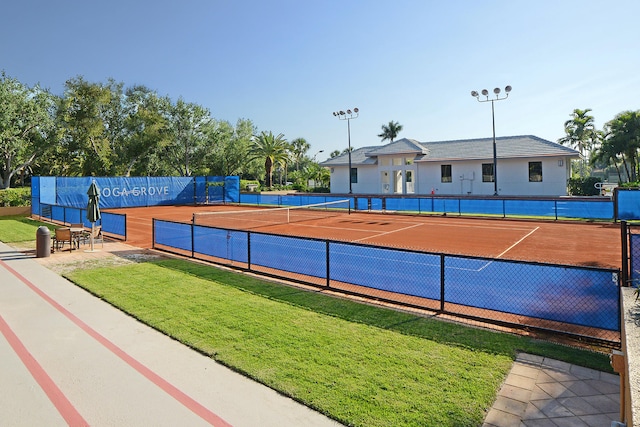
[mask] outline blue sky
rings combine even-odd
[[[57,0],[23,0],[4,3],[0,17],[0,69],[29,86],[39,84],[60,95],[66,80],[79,75],[92,82],[106,82],[110,77],[129,86],[142,83],[161,94],[199,104],[209,109],[214,118],[234,123],[240,118],[251,119],[259,130],[283,133],[288,140],[303,136],[311,145],[310,156],[324,149],[316,158],[323,161],[331,151],[347,147],[347,123],[334,118],[331,112],[358,107],[361,115],[350,123],[352,147],[379,145],[381,126],[394,119],[405,127],[399,136],[428,141],[491,137],[491,103],[479,103],[469,94],[473,90],[514,87],[507,101],[495,102],[496,136],[532,134],[555,142],[564,135],[563,124],[575,108],[591,108],[598,128],[624,110],[640,110],[640,28],[637,24],[640,8],[638,0],[595,1],[553,0],[520,1],[482,0],[351,1],[143,0]]]

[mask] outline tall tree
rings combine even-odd
[[[248,172],[250,162],[247,162],[247,155],[253,134],[257,131],[251,121],[246,119],[239,119],[234,128],[228,121],[218,122],[212,131],[212,136],[214,143],[207,159],[210,174],[227,176],[234,175],[242,175]]]
[[[179,99],[171,108],[169,130],[172,142],[165,150],[174,169],[181,176],[190,176],[202,166],[206,157],[207,146],[210,141],[212,121],[209,111],[202,106]]]
[[[590,161],[592,165],[601,165],[605,169],[609,166],[614,166],[618,176],[618,182],[623,182],[620,166],[620,158],[624,161],[624,157],[623,150],[616,146],[615,142],[610,138],[611,134],[606,128],[605,124],[605,130],[601,131],[597,131],[599,143],[598,145],[592,154]]]
[[[594,117],[588,114],[593,110],[589,109],[581,110],[575,108],[571,115],[572,118],[564,123],[565,132],[566,136],[558,140],[559,144],[567,145],[578,150],[581,156],[580,176],[584,178],[585,170],[585,161],[588,160],[590,150],[593,144],[595,134]]]
[[[284,134],[280,133],[275,137],[271,131],[267,132],[263,131],[258,135],[254,136],[249,152],[249,159],[264,159],[265,175],[265,183],[266,187],[272,187],[272,173],[274,165],[285,165],[288,158],[288,151],[287,142],[284,138]]]
[[[296,170],[300,170],[300,164],[304,158],[311,146],[304,138],[297,138],[290,142],[291,148],[291,152],[294,160],[296,164]]]
[[[0,75],[0,155],[1,160],[0,169],[2,180],[0,184],[0,188],[10,188],[12,177],[17,173],[28,168],[45,148],[47,139],[53,137],[54,126],[52,117],[53,113],[54,99],[48,92],[42,90],[38,87],[28,88],[17,80],[7,76],[3,71]]]
[[[58,173],[62,175],[78,175],[85,176],[110,174],[114,157],[112,149],[113,140],[109,137],[114,135],[113,130],[109,130],[107,115],[112,101],[111,88],[106,85],[88,82],[81,77],[77,77],[67,81],[65,85],[65,92],[59,106],[57,118],[61,137],[60,157],[61,165]]]
[[[123,126],[124,131],[122,141],[115,149],[119,161],[117,165],[117,173],[129,177],[132,173],[139,175],[150,175],[151,158],[160,151],[167,147],[171,140],[169,136],[169,123],[170,101],[167,97],[159,97],[155,92],[144,86],[135,86],[126,90],[125,103],[125,112]]]
[[[608,140],[615,148],[618,152],[626,157],[626,161],[623,163],[626,168],[628,164],[627,174],[629,182],[635,182],[638,178],[638,152],[640,149],[640,111],[626,111],[619,114],[612,120],[606,123],[605,127],[610,133]]]
[[[388,141],[393,142],[403,128],[404,127],[397,122],[391,121],[386,125],[382,125],[382,133],[377,136],[383,139],[380,141],[390,140]]]

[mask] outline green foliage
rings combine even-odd
[[[397,122],[391,121],[386,125],[382,125],[382,133],[377,136],[381,138],[382,143],[386,140],[393,142],[399,133],[404,127]]]
[[[571,178],[568,183],[569,189],[569,194],[575,196],[592,196],[600,194],[599,190],[594,185],[602,180],[597,177],[579,177],[577,178]]]
[[[55,228],[55,225],[48,223],[43,223],[24,216],[9,216],[7,217],[0,217],[0,241],[7,243],[12,243],[34,241],[36,240],[36,232],[39,226],[47,226],[52,233]]]
[[[240,190],[243,191],[250,191],[249,189],[249,185],[253,186],[257,184],[257,186],[254,191],[260,191],[260,182],[257,180],[240,180]]]
[[[312,190],[313,193],[330,193],[330,188],[328,187],[314,187]]]
[[[0,190],[0,206],[9,207],[22,207],[31,205],[31,191],[30,187],[25,187],[21,188],[12,188],[4,189]]]
[[[54,132],[52,111],[54,103],[54,97],[38,87],[29,88],[2,72],[0,76],[0,156],[1,160],[0,165],[0,189],[9,187],[13,176],[19,172],[28,170],[35,160],[45,149]]]
[[[636,181],[637,182],[629,182],[621,183],[618,185],[622,188],[640,188],[640,182]]]
[[[256,160],[260,159],[264,160],[265,176],[265,186],[270,189],[273,185],[272,178],[273,166],[286,166],[289,157],[288,144],[282,133],[275,135],[270,131],[268,133],[264,131],[258,135],[254,136],[248,154],[250,160]]]

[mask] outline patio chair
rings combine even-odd
[[[88,240],[89,236],[89,232],[84,229],[84,223],[71,223],[70,226],[73,236],[77,242],[77,247],[79,247],[81,243],[85,244]]]
[[[98,226],[94,226],[92,230],[90,230],[87,234],[87,242],[90,242],[90,240],[93,236],[94,244],[99,240],[103,248],[104,244],[102,231],[102,227],[103,226],[99,225]]]
[[[56,250],[61,250],[59,249],[64,248],[64,245],[67,241],[69,244],[69,250],[72,251],[73,249],[74,243],[72,235],[70,228],[55,228],[54,246]]]

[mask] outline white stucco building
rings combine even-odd
[[[498,195],[509,196],[562,196],[567,194],[567,184],[571,170],[571,160],[580,158],[579,151],[531,135],[496,138],[497,167],[494,175],[493,154],[493,138],[428,142],[421,143],[415,140],[404,138],[385,145],[360,148],[352,151],[350,174],[347,154],[326,160],[319,165],[331,169],[331,193],[349,193],[349,176],[351,176],[351,189],[354,194],[399,194],[482,195],[494,195],[496,175]]]

